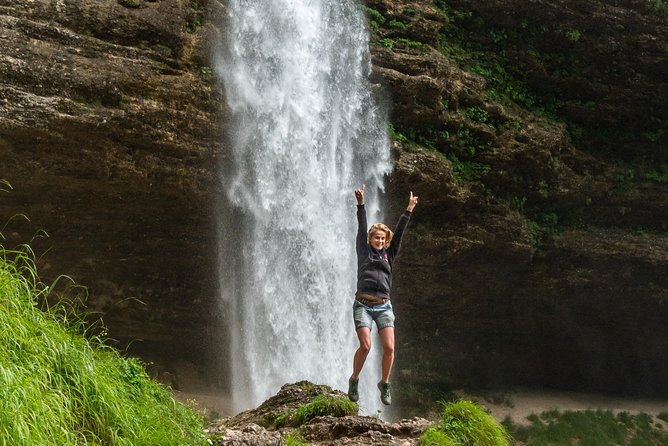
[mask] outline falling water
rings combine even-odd
[[[356,343],[351,311],[356,278],[354,242],[356,228],[354,189],[366,183],[369,220],[378,219],[378,194],[382,189],[382,177],[391,169],[385,120],[369,90],[370,60],[363,12],[356,0],[229,0],[226,47],[222,50],[216,68],[222,79],[233,120],[233,154],[223,169],[227,198],[233,209],[222,221],[221,293],[230,335],[230,365],[232,396],[236,410],[256,405],[287,383],[304,379],[346,390]],[[363,372],[361,388],[362,407],[367,411],[377,408],[375,383],[379,376],[379,359],[371,355]]]

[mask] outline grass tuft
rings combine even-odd
[[[509,446],[510,438],[503,426],[499,423],[481,407],[470,401],[462,400],[444,404],[438,426],[428,429],[421,438],[421,446],[448,446],[452,445],[465,446]]]
[[[318,395],[311,402],[304,404],[289,412],[279,416],[275,419],[274,423],[276,427],[288,426],[299,427],[317,416],[328,416],[341,417],[350,415],[354,415],[358,413],[358,405],[347,398],[343,396],[334,396]]]
[[[41,311],[37,303],[44,300],[52,289],[39,281],[30,247],[25,246],[16,250],[0,248],[0,363],[0,444],[18,446],[55,445],[178,446],[207,444],[201,416],[190,408],[176,402],[168,389],[150,378],[139,360],[125,358],[97,338],[86,339],[81,332],[81,324],[71,322],[77,319],[59,307],[53,311]]]

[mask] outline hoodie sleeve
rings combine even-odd
[[[356,251],[358,256],[362,253],[364,253],[367,248],[367,224],[366,213],[364,205],[357,205],[357,214],[358,228],[356,240]]]
[[[398,253],[400,246],[402,236],[407,225],[411,215],[411,211],[406,210],[402,214],[399,219],[395,228],[393,237],[388,251],[389,251],[392,257],[395,257]]]

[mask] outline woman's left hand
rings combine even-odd
[[[409,204],[407,208],[408,212],[412,212],[415,206],[417,205],[418,201],[418,196],[414,196],[412,190],[410,193]]]

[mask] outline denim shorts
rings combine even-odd
[[[356,329],[366,327],[372,330],[372,322],[375,322],[378,330],[388,327],[394,327],[394,322],[395,318],[392,307],[391,302],[389,301],[383,304],[374,306],[369,306],[355,300],[353,306],[353,314],[355,326]]]

